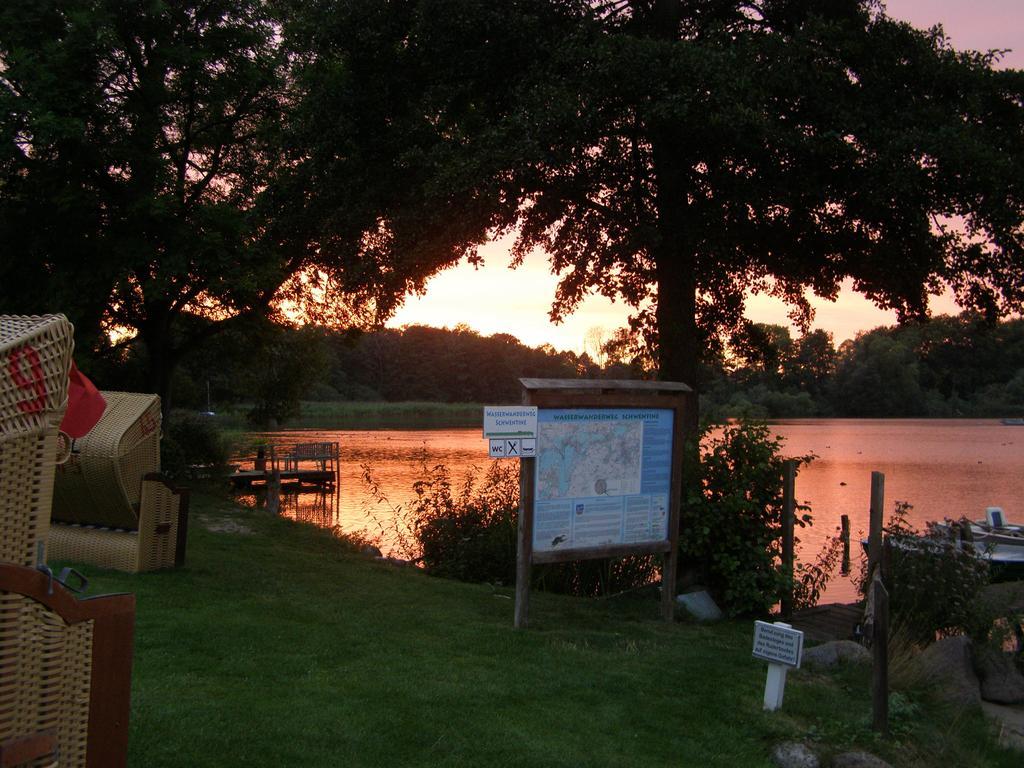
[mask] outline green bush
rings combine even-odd
[[[202,468],[212,474],[217,472],[227,464],[228,450],[221,434],[211,418],[191,413],[174,412],[164,425],[161,443],[161,459],[162,471],[168,476],[180,479],[191,476],[194,468]]]
[[[518,467],[510,463],[492,462],[481,483],[474,474],[468,474],[458,489],[453,490],[450,473],[446,466],[438,465],[429,470],[413,485],[417,496],[410,507],[408,516],[423,567],[430,574],[467,581],[512,584],[515,580],[518,497]]]
[[[982,590],[990,582],[988,560],[977,557],[971,549],[962,547],[949,535],[948,530],[930,523],[925,531],[918,531],[906,520],[913,505],[896,501],[894,513],[883,529],[889,543],[889,577],[887,581],[892,625],[917,644],[929,644],[942,635],[967,634],[977,641],[986,641],[996,619],[991,608],[980,599]],[[868,575],[865,568],[861,578],[861,591],[865,588]]]
[[[690,487],[681,511],[680,550],[683,567],[692,569],[729,615],[766,614],[793,585],[778,567],[781,556],[782,498],[782,476],[785,459],[780,455],[781,439],[771,435],[767,426],[759,423],[740,423],[722,427],[708,426],[702,436],[699,488]],[[806,506],[800,506],[796,522],[801,527],[812,522]],[[800,465],[809,462],[813,457],[799,457]]]
[[[401,522],[411,533],[411,541],[399,530],[394,533],[405,556],[419,562],[429,574],[466,581],[511,584],[515,583],[519,488],[519,467],[514,463],[494,461],[481,477],[479,471],[468,473],[456,488],[447,466],[423,467],[420,479],[414,483],[416,498],[407,510],[398,510]],[[656,560],[648,555],[607,560],[594,560],[544,565],[533,570],[533,586],[542,590],[580,596],[606,595],[651,584],[659,573]],[[364,466],[364,478],[373,490],[372,472]]]

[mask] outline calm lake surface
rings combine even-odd
[[[918,525],[948,517],[983,518],[985,506],[1002,506],[1009,521],[1024,521],[1024,427],[1005,426],[994,420],[784,420],[771,426],[784,440],[783,453],[792,457],[812,453],[819,457],[797,477],[797,499],[811,504],[814,526],[797,532],[799,559],[812,561],[828,537],[837,534],[841,514],[849,515],[854,539],[854,572],[858,571],[859,539],[867,534],[871,471],[884,472],[887,518],[898,500],[914,505],[909,519]],[[413,483],[422,476],[423,465],[447,464],[456,480],[475,467],[485,470],[490,460],[479,428],[420,430],[303,430],[253,434],[255,439],[276,443],[335,441],[340,444],[341,486],[337,493],[307,493],[282,499],[284,513],[321,525],[341,527],[343,531],[382,534],[384,548],[395,547],[395,508],[404,508],[414,496]],[[822,602],[854,600],[853,583],[836,574]],[[367,467],[386,502],[375,499],[362,477]],[[258,503],[251,495],[243,500]]]

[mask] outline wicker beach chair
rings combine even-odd
[[[28,317],[0,316],[0,767],[119,768],[126,764],[134,610],[133,595],[111,595],[80,602],[42,566],[44,559],[59,441],[58,429],[65,410],[73,340],[73,327],[61,316]]]
[[[50,559],[83,562],[130,572],[148,571],[182,564],[184,559],[188,501],[187,492],[174,488],[160,474],[160,400],[156,395],[119,392],[102,392],[108,405],[101,419],[86,436],[74,442],[70,457],[57,471],[49,546]]]
[[[73,326],[62,316],[29,317],[0,315],[0,561],[32,567],[45,560],[45,545],[50,518],[54,472],[58,456],[59,426],[66,407],[67,383],[73,348]]]

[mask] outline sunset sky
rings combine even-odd
[[[462,322],[485,335],[501,332],[514,334],[531,347],[548,343],[559,349],[571,349],[582,353],[588,330],[599,326],[609,337],[615,329],[624,326],[629,309],[599,296],[589,297],[574,314],[558,325],[550,325],[548,315],[557,279],[550,274],[545,255],[536,252],[517,270],[508,269],[510,240],[492,242],[482,249],[486,265],[476,270],[465,263],[432,278],[423,297],[410,297],[388,325],[423,324],[452,327]],[[923,29],[941,22],[955,49],[1013,49],[1002,60],[1002,66],[1024,69],[1024,0],[890,0],[886,4],[889,14]],[[835,304],[811,299],[816,308],[815,326],[833,333],[837,343],[854,335],[859,331],[894,322],[893,314],[880,311],[850,289]],[[759,322],[788,323],[784,306],[779,301],[764,297],[752,297],[748,305],[748,317]],[[934,312],[956,312],[955,303],[942,297],[932,304]]]

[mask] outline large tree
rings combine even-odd
[[[418,77],[391,77],[396,68],[414,71],[401,51],[402,3],[295,4],[267,0],[50,0],[2,5],[0,22],[0,306],[15,312],[64,311],[77,323],[79,344],[110,353],[112,345],[130,346],[145,362],[148,386],[169,404],[172,374],[179,362],[213,335],[258,315],[289,316],[339,324],[365,324],[384,319],[410,290],[420,289],[426,276],[458,259],[486,231],[472,198],[441,179],[432,146],[439,140],[419,102]],[[388,91],[378,90],[378,79],[388,79]]]
[[[1024,74],[993,70],[994,56],[952,51],[939,30],[922,32],[887,18],[877,4],[864,2],[688,2],[659,0],[599,4],[581,9],[580,25],[527,95],[526,112],[558,127],[539,134],[545,157],[518,175],[524,192],[519,213],[520,249],[542,245],[563,277],[556,312],[569,311],[589,288],[619,294],[638,307],[651,305],[639,318],[657,344],[661,377],[695,383],[700,351],[740,325],[747,292],[769,292],[788,301],[801,322],[811,319],[805,290],[834,299],[847,277],[864,295],[907,318],[926,314],[928,295],[950,285],[961,302],[995,315],[1021,309],[1024,298],[1024,251],[1022,241],[1024,146]]]
[[[744,326],[744,300],[753,291],[786,299],[805,328],[812,318],[807,292],[834,299],[848,279],[856,290],[905,319],[926,315],[929,295],[951,288],[959,302],[995,317],[1024,307],[1024,194],[1024,72],[996,70],[998,55],[953,51],[940,29],[921,31],[887,17],[880,3],[863,0],[637,0],[520,2],[505,4],[423,0],[403,40],[408,47],[434,52],[440,61],[428,111],[459,150],[452,173],[476,174],[494,210],[493,230],[517,232],[516,257],[542,247],[561,279],[552,315],[568,314],[591,290],[622,298],[636,309],[634,329],[654,349],[661,377],[696,384],[701,355]],[[531,28],[532,56],[507,61],[496,27],[479,21],[501,14]],[[504,62],[499,100],[471,87],[493,83],[495,62]],[[560,21],[536,28],[543,7]]]
[[[133,340],[147,360],[148,385],[167,399],[170,376],[181,355],[231,318],[271,303],[284,280],[301,262],[304,255],[267,237],[264,194],[280,174],[284,161],[274,127],[287,108],[283,71],[287,62],[265,3],[243,0],[201,2],[66,2],[6,4],[0,15],[0,100],[0,236],[5,243],[0,294],[7,311],[64,311],[76,322],[80,344],[105,347],[111,334]]]

